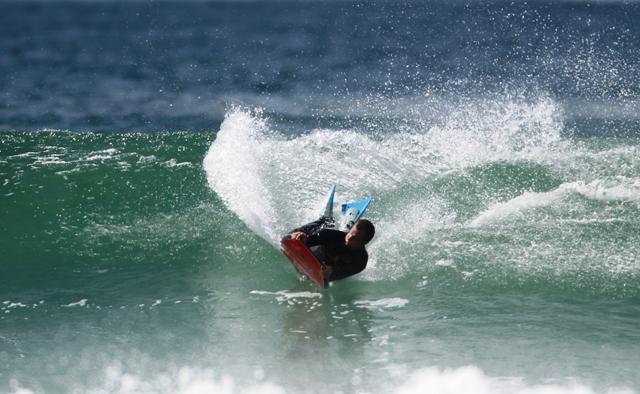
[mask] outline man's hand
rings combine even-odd
[[[294,239],[299,241],[303,243],[305,243],[307,239],[307,235],[303,232],[299,231],[297,231],[290,234],[291,239]]]

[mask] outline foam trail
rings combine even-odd
[[[515,198],[503,203],[497,203],[481,213],[469,224],[473,227],[477,227],[488,224],[493,222],[500,221],[517,214],[521,214],[527,210],[548,205],[562,198],[565,193],[561,187],[550,192],[542,193],[527,192]]]
[[[275,296],[275,299],[279,302],[285,302],[299,298],[322,298],[322,294],[313,292],[288,292],[284,290],[275,292],[256,290],[252,290],[249,294],[258,295],[268,295]]]
[[[388,308],[401,308],[405,306],[409,303],[409,300],[402,298],[394,297],[396,298],[386,298],[373,301],[366,300],[356,301],[353,303],[357,306],[363,308],[375,310],[380,310]]]

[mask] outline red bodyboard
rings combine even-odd
[[[281,250],[294,266],[298,272],[305,276],[320,288],[325,288],[326,284],[323,273],[323,267],[322,265],[307,246],[298,240],[290,239],[281,241]]]

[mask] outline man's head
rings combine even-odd
[[[372,239],[375,234],[375,227],[369,220],[363,219],[356,222],[350,230],[345,237],[345,245],[351,249],[359,249],[363,247]]]

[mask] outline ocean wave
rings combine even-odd
[[[629,234],[612,232],[611,226],[632,226],[640,194],[634,144],[576,141],[562,137],[562,110],[551,100],[545,98],[532,102],[469,102],[437,125],[427,122],[410,130],[317,129],[293,135],[277,131],[263,113],[238,107],[229,111],[203,162],[209,186],[235,215],[254,232],[275,246],[287,230],[316,218],[328,188],[337,183],[337,203],[369,194],[375,199],[366,215],[377,225],[377,235],[368,247],[370,254],[368,268],[357,278],[367,281],[395,280],[417,275],[422,284],[437,276],[445,286],[469,285],[510,288],[528,286],[635,296],[637,288],[624,285],[637,270],[629,259]],[[590,242],[582,248],[575,245],[587,232]],[[449,267],[436,266],[435,261],[452,261]]]

